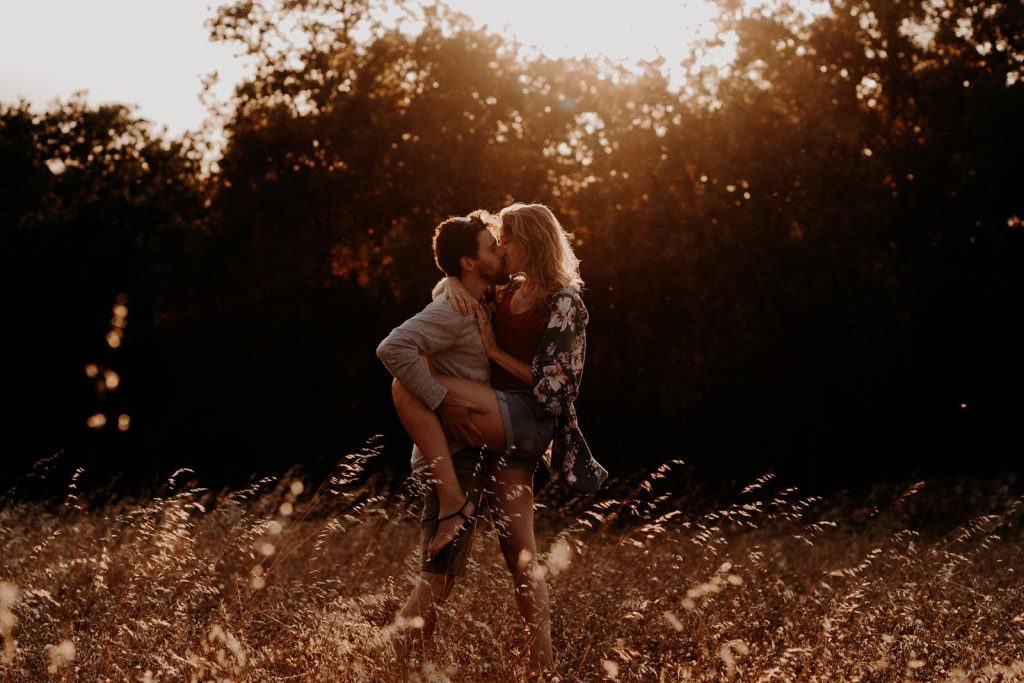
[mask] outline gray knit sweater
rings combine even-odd
[[[434,378],[422,358],[427,357],[435,374],[468,379],[489,386],[490,368],[474,315],[462,315],[441,297],[431,302],[420,312],[393,330],[378,346],[377,355],[391,373],[413,394],[432,410],[436,410],[446,395],[448,390]],[[413,469],[419,469],[426,465],[418,449],[414,448],[412,458]]]

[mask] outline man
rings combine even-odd
[[[439,296],[420,312],[395,329],[380,344],[376,353],[394,377],[393,394],[400,417],[403,413],[401,403],[415,397],[432,410],[437,411],[449,434],[450,459],[428,462],[416,446],[413,450],[412,466],[425,498],[421,522],[421,576],[398,616],[398,626],[413,625],[425,639],[430,637],[436,624],[436,607],[449,595],[457,577],[464,576],[472,543],[472,524],[434,556],[428,556],[427,547],[433,537],[441,511],[459,508],[462,500],[440,500],[432,479],[457,482],[477,510],[484,494],[485,462],[479,449],[463,447],[462,443],[480,443],[481,434],[470,418],[476,407],[448,394],[447,389],[432,376],[431,369],[438,374],[489,384],[490,368],[474,315],[462,315]],[[474,298],[481,298],[490,286],[508,281],[501,247],[477,211],[464,218],[448,218],[436,228],[433,241],[435,263],[446,275],[457,277]],[[404,424],[415,441],[415,425]],[[407,639],[399,638],[399,648],[404,651]]]

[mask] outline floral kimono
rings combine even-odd
[[[573,288],[564,288],[554,293],[549,300],[549,320],[531,365],[535,395],[540,414],[555,417],[555,429],[549,466],[553,476],[564,475],[573,489],[579,492],[591,493],[597,491],[608,475],[607,471],[595,460],[578,426],[574,402],[577,396],[585,362],[586,342],[585,328],[590,317],[578,293]]]

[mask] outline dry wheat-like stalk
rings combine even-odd
[[[550,583],[557,676],[564,681],[1024,681],[1024,584],[1020,575],[1022,503],[1015,480],[914,482],[911,486],[808,497],[766,475],[737,491],[730,502],[713,506],[685,492],[686,472],[679,460],[617,483],[603,497],[566,499],[558,488],[538,492],[538,542],[545,551],[535,569]],[[417,501],[409,488],[388,485],[364,472],[373,449],[346,456],[331,475],[314,487],[293,472],[220,494],[180,485],[177,471],[157,495],[96,502],[82,492],[78,470],[59,506],[0,498],[0,681],[72,680],[121,681],[516,681],[524,678],[521,626],[493,527],[482,524],[467,579],[443,607],[438,634],[404,666],[393,660],[394,615],[416,576]]]

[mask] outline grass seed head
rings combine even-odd
[[[52,645],[47,648],[47,652],[49,661],[48,672],[54,674],[64,666],[74,660],[76,651],[74,644],[71,640],[66,639],[56,645]]]

